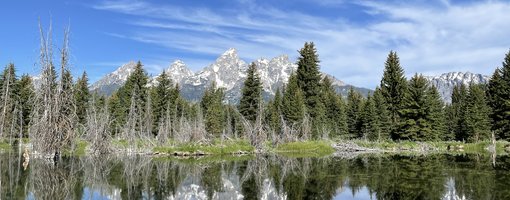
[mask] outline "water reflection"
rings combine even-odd
[[[390,155],[364,155],[349,159],[335,158],[291,158],[272,155],[251,157],[235,157],[188,159],[179,160],[171,158],[140,156],[116,156],[65,158],[58,163],[53,163],[40,159],[31,159],[27,169],[23,170],[23,160],[19,154],[5,153],[0,155],[0,189],[1,199],[510,199],[510,158],[506,156],[498,156],[495,160],[489,155],[438,155],[416,156]]]

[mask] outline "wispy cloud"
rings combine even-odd
[[[366,16],[375,19],[363,22],[350,16],[326,16],[283,8],[273,5],[263,5],[250,1],[244,1],[230,8],[216,9],[153,4],[139,1],[103,1],[92,8],[135,16],[137,19],[126,23],[140,28],[126,33],[110,33],[110,35],[200,55],[217,55],[231,47],[238,48],[240,53],[247,61],[261,57],[270,57],[282,54],[290,54],[291,58],[297,57],[296,52],[305,41],[314,41],[317,45],[323,71],[330,73],[346,82],[365,87],[375,87],[378,83],[383,70],[383,64],[388,51],[394,50],[398,51],[407,74],[419,73],[434,74],[456,70],[489,74],[497,66],[510,46],[510,40],[505,40],[510,33],[508,23],[510,16],[510,2],[489,1],[455,4],[445,0],[439,0],[432,6],[398,2],[391,3],[376,1],[362,1],[356,4]],[[325,5],[330,4],[341,5],[342,1],[322,0],[321,4]],[[201,63],[205,61],[191,56],[182,58],[186,62],[190,60],[201,60],[195,63]]]

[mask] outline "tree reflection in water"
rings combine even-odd
[[[0,155],[0,189],[1,199],[95,199],[99,198],[118,199],[331,199],[337,196],[361,197],[383,199],[510,199],[510,158],[506,156],[498,156],[495,160],[489,155],[438,155],[416,156],[390,155],[364,155],[353,158],[300,158],[269,155],[216,158],[212,157],[181,159],[160,157],[132,156],[69,157],[55,163],[40,159],[32,159],[27,169],[23,171],[22,160],[18,154],[9,152]]]

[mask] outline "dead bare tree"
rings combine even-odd
[[[89,143],[92,154],[105,154],[110,152],[111,150],[110,144],[111,140],[111,135],[109,129],[111,121],[107,105],[106,103],[103,108],[97,109],[95,97],[94,96],[89,104],[89,109],[87,109],[87,119],[85,127],[86,133],[85,138]]]
[[[44,155],[48,155],[53,154],[53,159],[58,159],[63,148],[68,147],[73,147],[75,139],[76,110],[73,99],[72,84],[72,78],[69,71],[69,39],[69,28],[65,28],[63,47],[60,53],[60,80],[57,84],[57,76],[53,62],[53,55],[51,35],[51,24],[46,38],[42,27],[40,24],[41,41],[40,64],[42,70],[41,79],[41,86],[36,94],[37,98],[36,105],[34,111],[38,115],[34,115],[33,122],[33,126],[30,132],[30,136],[32,140],[34,150]]]

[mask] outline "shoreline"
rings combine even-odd
[[[360,154],[382,153],[405,154],[454,153],[487,153],[506,154],[510,153],[510,142],[506,141],[498,141],[494,144],[489,141],[482,141],[474,143],[469,143],[454,141],[423,142],[409,141],[391,141],[373,142],[362,140],[341,140],[337,141],[329,140],[319,140],[297,141],[278,144],[273,146],[271,142],[267,141],[262,146],[257,149],[245,140],[235,140],[221,141],[215,140],[208,144],[179,143],[170,143],[161,145],[146,145],[151,142],[145,142],[136,141],[135,144],[128,144],[127,141],[117,140],[112,140],[107,154],[132,154],[165,157],[163,156],[180,157],[225,156],[251,155],[272,153],[277,154],[295,156],[306,156],[319,157],[326,156],[349,157]],[[106,155],[102,154],[93,153],[88,143],[84,140],[76,141],[74,150],[67,149],[62,152],[64,156]],[[14,150],[14,146],[4,141],[0,142],[0,152],[4,152]],[[23,150],[26,146],[34,157],[43,157],[45,156],[31,150],[29,141],[24,141],[22,147],[18,150]]]

